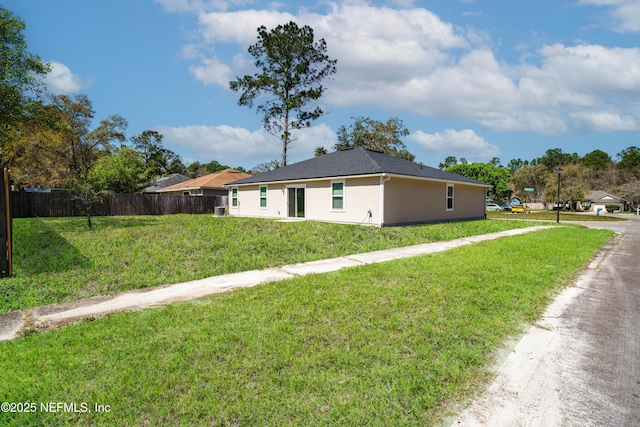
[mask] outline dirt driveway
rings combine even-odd
[[[590,227],[610,229],[620,234],[604,248],[572,286],[565,289],[547,310],[542,318],[525,335],[498,370],[496,378],[486,391],[454,422],[454,426],[640,426],[640,217],[635,216],[625,222],[601,222],[581,223]]]

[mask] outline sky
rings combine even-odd
[[[314,127],[298,131],[289,149],[288,164],[312,158],[317,146],[333,149],[339,127],[351,125],[358,116],[383,121],[398,117],[411,133],[402,139],[419,162],[436,167],[449,155],[472,162],[487,162],[496,157],[506,166],[511,159],[531,160],[543,156],[549,148],[582,155],[601,149],[617,160],[617,154],[630,146],[640,146],[640,0],[472,0],[306,1],[285,2],[253,0],[3,0],[2,5],[26,22],[25,37],[30,51],[53,65],[45,83],[52,94],[86,94],[94,105],[96,124],[116,113],[128,120],[127,137],[152,129],[164,135],[163,146],[181,155],[185,163],[217,161],[230,166],[250,168],[260,163],[280,160],[281,141],[262,130],[262,116],[253,108],[238,105],[239,94],[228,89],[230,80],[256,72],[247,48],[257,42],[257,28],[263,25],[269,29],[291,21],[313,28],[316,39],[325,38],[328,56],[337,60],[337,73],[323,82],[327,90],[319,103],[328,113],[313,123]]]

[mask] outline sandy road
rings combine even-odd
[[[586,223],[590,227],[611,229],[620,234],[602,250],[570,288],[565,289],[548,308],[541,319],[529,330],[500,367],[493,382],[481,396],[454,422],[454,426],[640,426],[640,218],[634,217],[623,223]]]

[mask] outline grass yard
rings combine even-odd
[[[19,402],[33,413],[0,412],[0,425],[195,426],[228,425],[379,425],[384,426],[449,425],[463,403],[482,388],[491,375],[488,367],[507,338],[522,334],[524,325],[536,321],[554,294],[569,283],[613,233],[579,227],[557,228],[463,247],[444,252],[273,283],[195,301],[105,318],[0,344],[0,387],[5,402]],[[78,246],[88,233],[72,223],[50,221],[46,224],[66,225],[59,238]],[[125,235],[140,233],[146,228],[160,227],[155,219],[144,219],[142,224],[114,227]],[[403,229],[361,229],[383,241],[387,233],[403,233]],[[305,222],[299,226],[327,234],[324,226]],[[250,221],[235,222],[236,228],[256,226]],[[470,224],[452,224],[450,230],[474,226]],[[294,224],[266,224],[276,230]],[[183,218],[186,229],[199,228]],[[51,402],[68,404],[53,406],[58,412],[50,412]],[[95,260],[89,258],[87,270]]]
[[[491,211],[487,212],[487,218],[492,219],[521,219],[529,221],[556,221],[557,217],[557,211],[534,210],[527,214],[516,214],[505,211]],[[577,213],[564,211],[561,211],[560,216],[560,222],[571,221],[624,221],[625,219],[603,214],[598,216],[594,215]]]
[[[368,251],[450,239],[527,226],[531,224],[519,221],[475,221],[407,227],[380,228],[312,222],[283,223],[269,220],[227,217],[222,218],[205,215],[168,215],[131,217],[95,217],[93,230],[87,229],[85,218],[35,218],[14,220],[14,277],[0,281],[0,312],[32,307],[137,289],[181,282],[223,274],[302,262]]]

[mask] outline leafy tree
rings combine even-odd
[[[524,200],[526,195],[524,189],[525,188],[534,188],[533,192],[529,194],[528,198],[530,202],[546,202],[545,194],[546,184],[549,177],[552,174],[549,169],[542,165],[527,165],[522,167],[513,173],[510,187],[513,193]]]
[[[66,95],[53,95],[52,104],[57,110],[58,117],[55,126],[62,141],[61,165],[68,173],[68,179],[85,181],[90,169],[102,154],[110,154],[113,150],[112,141],[124,142],[125,138],[124,130],[128,124],[125,119],[118,115],[113,115],[106,119],[102,120],[97,128],[91,129],[94,113],[91,102],[86,95],[81,94],[72,99]]]
[[[455,156],[449,156],[445,158],[444,162],[439,164],[439,169],[444,170],[445,170],[451,166],[456,165],[458,162]]]
[[[322,146],[319,146],[315,148],[314,153],[314,157],[318,157],[327,154],[327,150],[326,148]]]
[[[577,203],[583,201],[589,190],[586,178],[587,170],[584,166],[578,165],[568,165],[563,167],[563,171],[560,176],[560,198],[561,202],[570,204],[573,211],[577,208]],[[553,206],[556,202],[557,198],[558,174],[554,172],[548,174],[545,187],[545,201]]]
[[[291,130],[310,127],[312,121],[326,113],[321,107],[312,105],[327,91],[320,82],[325,78],[335,73],[337,60],[330,59],[326,53],[327,47],[325,40],[314,41],[313,29],[308,26],[300,27],[293,21],[267,32],[265,25],[258,28],[258,42],[249,47],[248,51],[255,59],[254,63],[259,72],[252,76],[248,75],[230,82],[230,89],[242,93],[237,104],[252,107],[255,99],[261,95],[266,95],[268,99],[256,109],[263,114],[263,125],[266,130],[280,138],[282,142],[282,166],[286,166],[288,145],[292,142]]]
[[[635,146],[631,146],[623,150],[619,153],[617,155],[620,160],[617,164],[617,168],[623,171],[633,172],[637,177],[640,173],[640,148]]]
[[[449,166],[446,171],[487,183],[493,185],[489,194],[498,200],[508,200],[511,194],[511,190],[508,185],[512,178],[510,173],[506,168],[498,167],[493,163],[468,163],[464,164],[460,163]]]
[[[97,128],[91,129],[94,113],[89,99],[83,95],[79,95],[73,99],[67,96],[52,96],[52,102],[32,109],[32,113],[14,124],[12,138],[4,143],[3,156],[5,164],[12,168],[12,173],[17,188],[32,187],[53,188],[57,187],[68,188],[79,188],[79,181],[86,180],[88,172],[101,155],[109,154],[113,151],[112,140],[123,141],[125,136],[122,130],[126,125],[126,121],[121,116],[114,116],[102,121]]]
[[[603,151],[598,149],[584,155],[580,160],[580,164],[589,168],[596,170],[605,170],[612,161],[611,157]]]
[[[222,164],[215,160],[213,160],[208,163],[204,164],[196,161],[190,164],[186,169],[186,173],[189,177],[195,178],[219,171],[224,170],[230,167]]]
[[[58,132],[62,149],[60,159],[60,168],[66,172],[68,186],[74,194],[87,218],[88,227],[92,228],[91,217],[91,210],[93,205],[99,201],[97,193],[87,179],[90,171],[101,155],[111,154],[114,149],[111,142],[116,141],[123,142],[125,138],[124,131],[127,125],[126,119],[114,114],[107,119],[101,121],[99,126],[92,130],[90,129],[94,113],[91,103],[86,95],[75,95],[75,100],[65,95],[52,96],[52,104],[57,110],[58,115],[55,126]]]
[[[629,203],[630,207],[634,210],[640,207],[640,180],[634,180],[636,181],[629,182],[615,188],[612,192],[618,195],[623,198]]]
[[[546,151],[545,155],[536,159],[536,164],[541,164],[545,166],[549,169],[552,169],[558,166],[563,165],[573,164],[578,162],[579,156],[575,153],[571,154],[565,153],[559,148],[554,148]]]
[[[187,170],[179,156],[174,152],[163,147],[162,144],[163,135],[158,132],[151,130],[146,130],[141,133],[130,138],[130,140],[133,144],[134,149],[140,153],[147,169],[147,176],[151,179],[174,173],[186,173]]]
[[[11,12],[0,5],[0,142],[4,142],[11,135],[11,125],[17,121],[21,120],[29,109],[29,105],[41,91],[42,84],[38,76],[46,75],[50,70],[50,66],[35,55],[28,52],[23,32],[25,28],[25,23]]]
[[[399,118],[392,118],[384,122],[379,121],[363,117],[354,118],[354,123],[347,128],[343,124],[338,131],[338,142],[334,148],[340,150],[360,146],[369,149],[383,152],[387,154],[407,160],[413,161],[416,157],[408,151],[405,145],[400,138],[410,133]]]
[[[250,171],[250,173],[255,174],[267,172],[276,169],[280,167],[280,163],[276,160],[274,160],[269,162],[261,163],[253,167]]]
[[[27,187],[38,188],[53,188],[65,186],[67,177],[65,170],[60,161],[61,155],[65,151],[59,134],[54,125],[59,116],[59,111],[52,106],[41,105],[37,108],[33,109],[33,113],[14,123],[11,137],[4,142],[2,149],[3,164],[11,169],[12,181],[18,189]]]
[[[215,160],[213,160],[208,163],[204,164],[203,167],[208,173],[213,173],[221,171],[229,168],[229,166],[222,164]]]
[[[93,191],[97,193],[122,194],[130,194],[138,192],[148,180],[148,169],[140,153],[129,147],[125,146],[115,150],[114,154],[100,157],[96,164],[89,172],[87,180]]]
[[[518,170],[524,167],[524,163],[521,159],[517,158],[519,159],[511,159],[507,165],[507,167],[512,174],[513,174]]]
[[[187,170],[186,175],[190,177],[190,178],[194,178],[205,175],[206,171],[202,168],[202,164],[200,162],[196,161],[191,163],[187,166]]]

